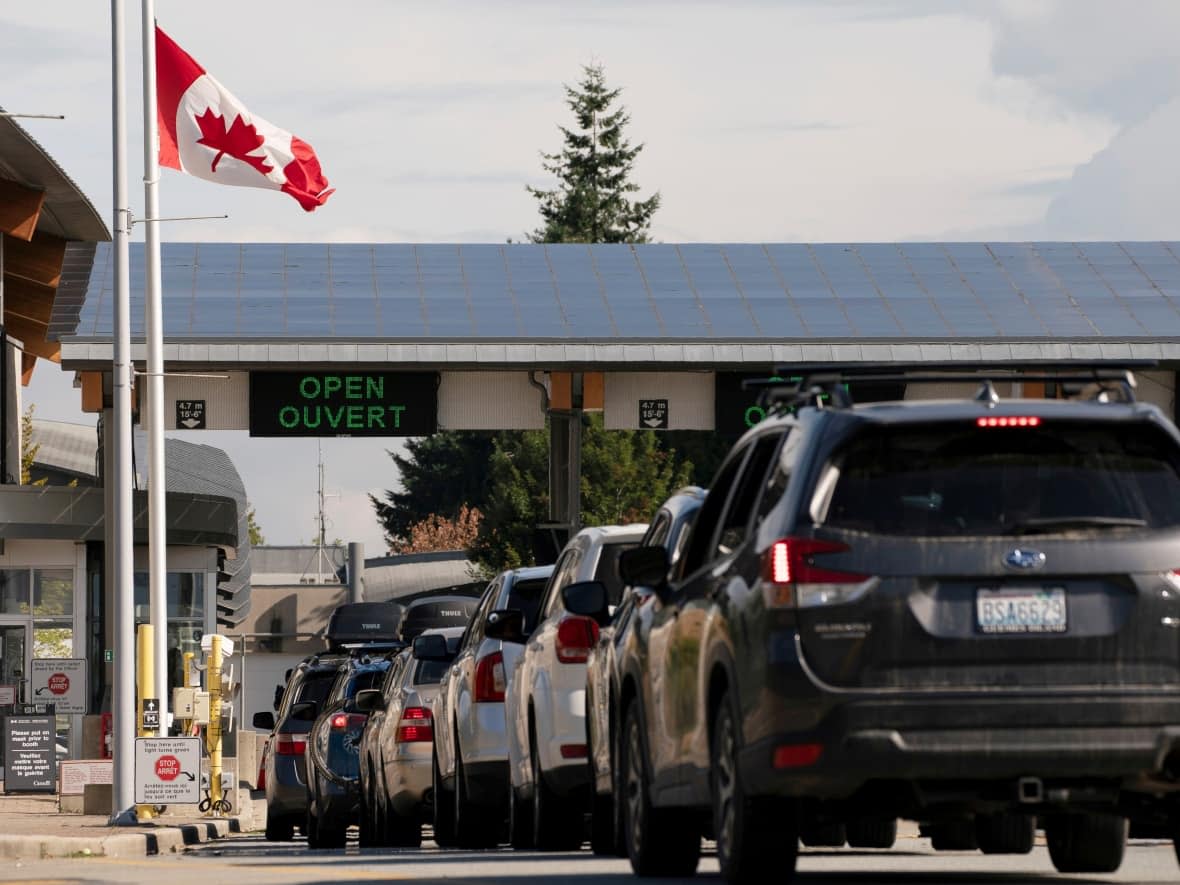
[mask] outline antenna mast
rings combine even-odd
[[[317,439],[318,463],[318,474],[317,491],[318,509],[316,518],[318,526],[316,538],[316,584],[325,584],[324,566],[334,577],[337,571],[333,566],[332,562],[326,551],[326,530],[327,522],[325,498],[325,469],[322,450],[322,442]]]

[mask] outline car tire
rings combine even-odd
[[[624,800],[624,834],[629,859],[634,873],[639,876],[689,876],[695,872],[699,862],[701,843],[699,827],[690,815],[678,810],[653,807],[650,802],[650,787],[644,737],[637,702],[626,708],[620,758]]]
[[[532,824],[534,849],[545,851],[562,851],[577,850],[583,842],[583,810],[577,801],[557,795],[546,783],[536,747],[535,734],[530,734],[530,759],[533,782]]]
[[[1028,854],[1033,850],[1036,828],[1035,816],[1027,814],[1008,813],[981,815],[976,818],[976,835],[979,848],[985,854]]]
[[[392,808],[387,808],[384,845],[388,847],[411,848],[420,848],[422,841],[422,824],[416,816],[404,816],[397,814]]]
[[[808,826],[800,825],[799,830],[799,840],[805,847],[843,847],[847,841],[847,837],[845,825],[841,823],[828,823]]]
[[[358,830],[358,846],[362,848],[372,847],[374,843],[374,830],[373,809],[369,794],[369,788],[362,778],[358,784],[359,789]]]
[[[268,842],[288,842],[294,839],[294,823],[289,817],[276,815],[272,815],[268,812],[265,830],[265,837]]]
[[[1050,856],[1055,868],[1062,873],[1113,873],[1120,867],[1124,856],[1128,829],[1128,819],[1119,815],[1099,813],[1077,813],[1048,816],[1045,821],[1045,832]]]
[[[459,847],[473,849],[492,848],[498,844],[499,828],[492,820],[489,811],[471,800],[466,787],[466,772],[463,765],[459,746],[456,741],[455,750],[455,763],[454,822],[456,843]]]
[[[321,847],[319,839],[319,832],[318,823],[313,808],[314,802],[309,798],[308,804],[306,812],[304,829],[308,848],[312,850],[317,850]]]
[[[758,806],[747,796],[739,766],[740,736],[734,701],[726,693],[714,718],[710,748],[714,831],[722,878],[731,885],[764,881],[767,870],[777,870],[779,881],[790,881],[794,876],[798,850],[798,835],[792,814]]]
[[[937,851],[973,851],[978,849],[975,825],[972,820],[944,822],[930,825],[927,829],[932,848]]]
[[[509,783],[509,843],[514,850],[526,850],[534,848],[532,822],[532,803],[520,798],[515,787]]]
[[[432,751],[433,785],[434,802],[433,807],[433,822],[434,840],[439,847],[446,848],[455,847],[456,841],[454,807],[454,792],[445,790],[443,784],[436,753]]]
[[[616,829],[613,797],[609,794],[596,794],[593,799],[591,814],[591,831],[590,844],[592,853],[601,856],[618,856],[618,844],[616,838]]]
[[[892,848],[896,840],[898,826],[897,819],[865,818],[850,820],[845,826],[848,846],[855,848],[886,849]]]

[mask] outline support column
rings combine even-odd
[[[559,400],[558,407],[549,409],[549,460],[550,528],[555,537],[556,546],[559,550],[581,527],[581,506],[580,493],[583,405],[583,374],[571,373],[568,407]]]

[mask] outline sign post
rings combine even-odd
[[[147,805],[200,804],[200,764],[201,758],[200,737],[169,737],[165,738],[135,738],[135,804]]]
[[[59,715],[87,714],[87,661],[83,659],[34,658],[31,663],[30,676],[30,700],[37,703],[53,703]]]

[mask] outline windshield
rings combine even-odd
[[[830,463],[818,486],[811,513],[817,522],[834,527],[892,535],[1022,534],[1074,530],[1112,530],[1143,527],[1158,528],[1180,525],[1180,484],[1175,443],[1155,425],[1044,420],[1036,427],[980,428],[971,420],[935,424],[872,428],[856,437]]]

